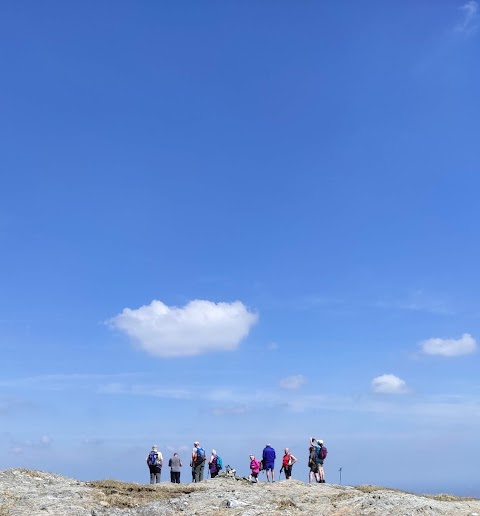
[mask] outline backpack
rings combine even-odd
[[[324,460],[327,456],[328,452],[327,448],[325,446],[321,446],[318,452],[318,457],[320,460]]]
[[[223,467],[223,462],[221,457],[217,455],[216,458],[216,463],[217,471],[220,471]]]
[[[202,447],[198,447],[196,450],[197,456],[197,462],[199,463],[205,461],[206,458],[205,451]]]
[[[152,450],[149,454],[148,459],[148,465],[151,466],[156,466],[158,463],[158,452],[156,452]]]
[[[290,460],[290,455],[288,454],[284,456],[282,462],[282,466],[285,467],[289,466]]]

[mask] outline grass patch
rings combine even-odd
[[[11,514],[9,507],[4,505],[0,505],[0,516],[10,516]]]
[[[359,485],[354,488],[365,493],[369,493],[381,491],[390,491],[407,494],[435,500],[440,501],[454,502],[455,501],[478,501],[478,498],[470,497],[462,497],[454,495],[446,494],[418,494],[398,489],[392,488],[383,487],[371,485]]]
[[[279,500],[274,501],[276,502],[277,507],[281,510],[298,509],[298,506],[289,498],[283,498]]]
[[[176,484],[144,485],[133,483],[122,482],[115,480],[101,480],[86,483],[97,490],[96,497],[98,501],[111,507],[118,508],[130,508],[139,507],[160,500],[166,500],[174,498],[197,491],[201,491],[205,489],[204,487],[190,485]]]
[[[369,493],[381,491],[390,491],[407,494],[414,494],[398,489],[378,486],[366,484],[365,485],[361,485],[355,486],[355,489],[365,493]]]
[[[350,500],[360,495],[350,491],[345,491],[340,493],[330,496],[330,500],[332,503],[336,503],[341,502],[346,500]]]
[[[480,499],[473,497],[462,497],[454,495],[446,494],[420,494],[422,495],[417,495],[426,498],[433,499],[439,501],[445,501],[449,502],[460,501],[477,501]]]

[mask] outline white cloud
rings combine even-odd
[[[400,394],[408,392],[407,386],[405,381],[396,376],[392,374],[385,374],[374,378],[371,383],[372,388],[373,392],[379,393],[392,394]]]
[[[258,315],[249,311],[241,301],[216,303],[204,300],[195,300],[190,302],[183,307],[169,306],[157,300],[153,300],[151,304],[135,309],[126,308],[119,314],[106,322],[111,326],[123,332],[136,341],[143,350],[152,355],[162,357],[191,356],[213,351],[228,351],[235,350],[243,338],[247,336],[251,328],[258,319]]]
[[[279,383],[282,388],[289,390],[295,390],[299,389],[305,384],[306,380],[304,376],[302,375],[294,375],[281,379]]]
[[[460,7],[462,14],[462,20],[456,25],[455,30],[459,32],[467,33],[471,33],[477,30],[479,26],[478,22],[479,14],[479,3],[474,0],[470,0]]]
[[[425,340],[419,343],[422,353],[430,355],[438,355],[450,357],[469,354],[475,352],[477,346],[474,338],[469,333],[464,333],[460,339],[451,339],[433,338]]]

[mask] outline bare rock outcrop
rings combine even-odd
[[[324,516],[375,515],[390,516],[431,515],[480,516],[480,500],[463,498],[446,495],[419,495],[373,486],[342,486],[330,484],[317,484],[310,486],[295,480],[253,484],[244,479],[226,478],[210,479],[198,484],[173,484],[165,483],[155,486],[127,483],[111,480],[88,482],[82,482],[51,473],[21,469],[0,471],[0,516],[64,516],[155,516],[160,515],[171,516],[179,514],[190,515],[241,515],[246,516],[303,514]]]

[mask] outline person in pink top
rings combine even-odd
[[[258,475],[260,471],[260,462],[253,456],[255,455],[250,455],[250,467],[251,473],[249,477],[249,480],[253,483],[257,483],[258,481]]]

